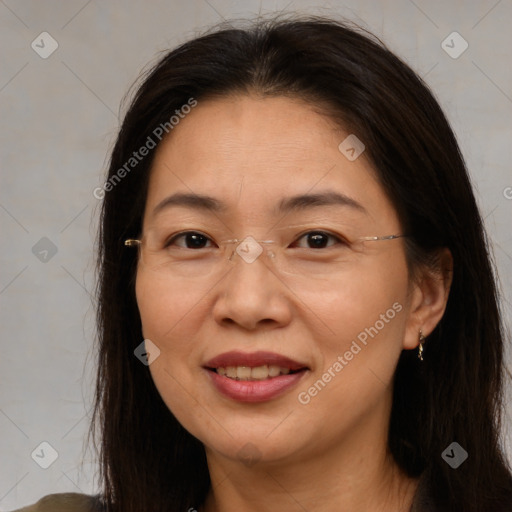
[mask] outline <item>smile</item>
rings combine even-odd
[[[240,402],[263,402],[276,398],[297,385],[310,369],[304,364],[282,355],[269,352],[261,352],[247,353],[236,351],[232,351],[217,356],[207,362],[204,367],[215,389],[224,396]]]

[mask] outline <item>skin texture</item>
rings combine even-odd
[[[369,242],[366,251],[328,277],[279,276],[260,260],[250,264],[240,260],[219,280],[164,276],[140,263],[137,274],[136,291],[145,339],[151,339],[162,352],[149,368],[162,399],[184,427],[205,444],[212,485],[203,511],[315,510],[319,512],[340,511],[408,511],[418,482],[401,473],[387,451],[386,442],[391,405],[392,379],[401,350],[417,348],[419,328],[427,337],[443,315],[450,282],[424,271],[415,282],[410,280],[402,238],[390,241]],[[158,147],[151,174],[144,219],[143,234],[155,223],[154,207],[174,192],[208,194],[228,204],[225,213],[212,213],[181,207],[168,208],[161,216],[177,221],[176,230],[197,229],[216,240],[252,235],[256,239],[278,238],[272,227],[292,224],[303,225],[295,233],[320,229],[336,234],[349,229],[361,236],[400,234],[402,230],[395,209],[386,196],[364,154],[351,163],[337,148],[348,134],[300,100],[281,97],[268,98],[246,95],[200,102]],[[225,397],[214,388],[203,365],[212,357],[231,350],[276,352],[306,364],[309,369],[297,386],[280,396],[264,403],[240,403]],[[271,210],[284,196],[333,190],[352,197],[366,209],[366,214],[348,207],[319,207],[276,217]],[[374,324],[397,302],[402,308],[337,374],[306,406],[296,398],[314,384],[349,349],[358,334]],[[243,456],[249,450],[254,460],[249,465]]]

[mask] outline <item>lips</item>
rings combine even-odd
[[[231,351],[215,357],[207,362],[204,366],[205,368],[215,370],[219,368],[236,367],[245,367],[254,368],[264,366],[277,366],[281,368],[287,368],[291,371],[295,371],[303,369],[307,369],[307,365],[296,361],[276,353],[262,351],[251,353],[246,353],[238,351]]]
[[[264,402],[280,396],[293,387],[302,379],[309,369],[306,365],[276,353],[266,352],[245,353],[235,351],[222,354],[208,361],[204,367],[214,386],[221,394],[231,399],[242,402]]]

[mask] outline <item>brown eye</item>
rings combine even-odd
[[[190,231],[186,232],[180,233],[171,238],[165,245],[166,248],[175,245],[189,249],[200,249],[205,248],[205,244],[210,240],[207,236],[198,232]],[[181,243],[176,244],[177,240],[184,240],[184,245]]]
[[[338,237],[329,233],[321,231],[311,231],[304,234],[298,240],[306,239],[307,245],[309,246],[305,248],[320,249],[334,245],[334,244],[328,245],[329,238],[335,240],[339,243],[343,243],[343,241]]]

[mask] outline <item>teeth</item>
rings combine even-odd
[[[237,377],[237,368],[235,367],[227,367],[226,370],[226,376],[230,378],[236,379]]]
[[[240,367],[236,367],[236,375],[239,381],[240,380],[247,380],[251,378],[252,369],[250,367],[238,366]]]
[[[280,369],[278,366],[272,365],[268,367],[269,376],[271,377],[275,377],[279,375],[280,373]]]
[[[290,373],[290,369],[273,365],[262,365],[264,366],[255,367],[239,366],[235,367],[231,366],[227,367],[220,367],[216,369],[218,374],[224,376],[237,380],[242,380],[246,381],[251,380],[264,380],[281,375],[286,375]]]
[[[261,380],[266,379],[269,377],[269,370],[268,366],[264,365],[263,366],[255,367],[251,369],[250,370],[250,377],[253,379]],[[237,375],[240,377],[240,374]]]

